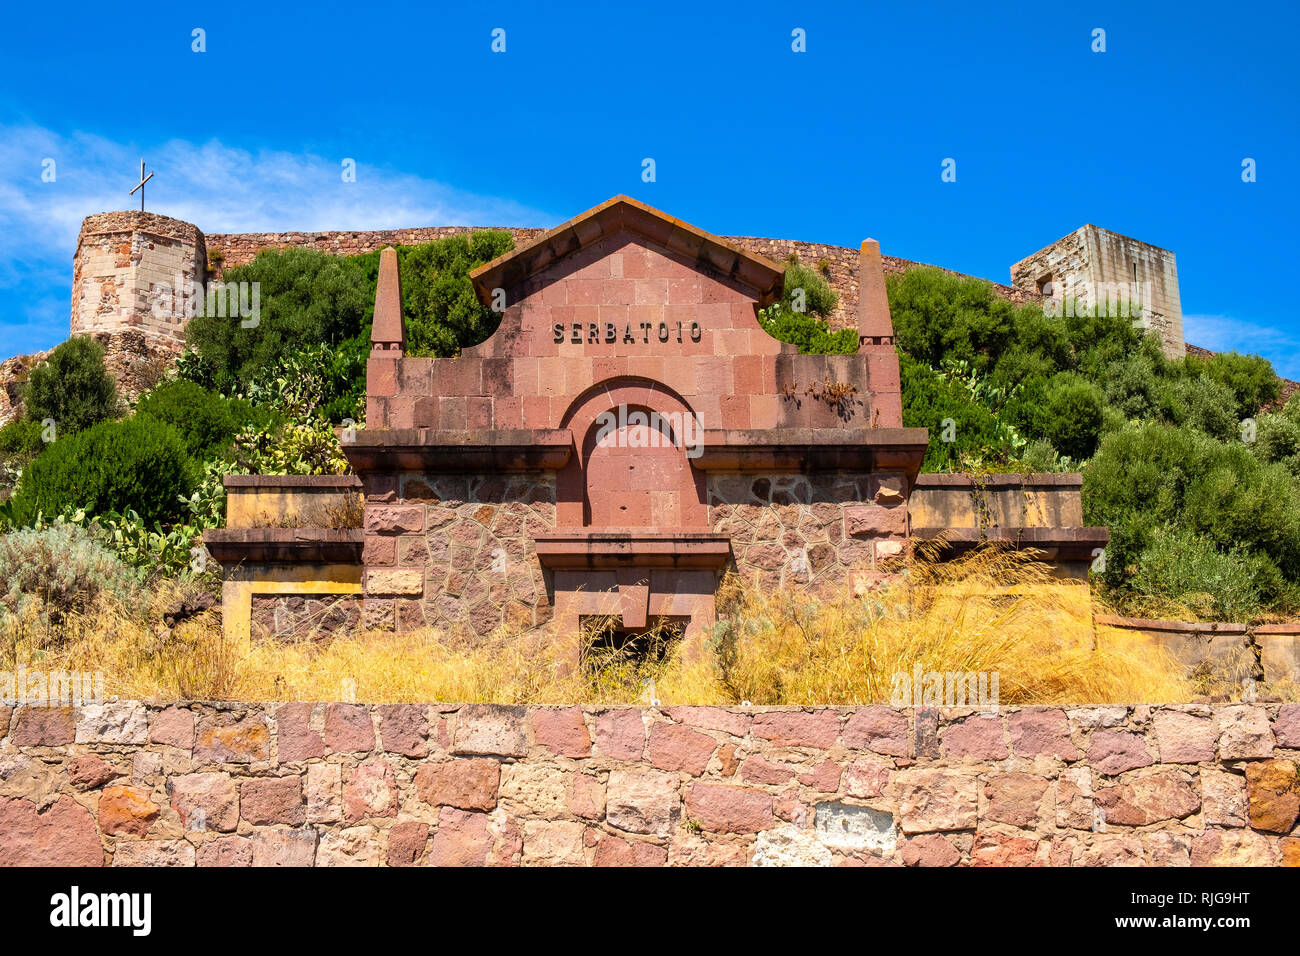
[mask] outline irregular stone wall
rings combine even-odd
[[[993,716],[956,708],[530,708],[488,705],[206,704],[154,705],[122,702],[77,708],[0,707],[0,865],[908,865],[1120,865],[1125,866],[1300,865],[1299,704],[1004,708]]]
[[[537,559],[535,537],[556,527],[555,478],[546,473],[477,477],[404,472],[387,480],[370,480],[364,551],[367,626],[408,632],[428,626],[467,638],[483,638],[503,623],[525,628],[543,625],[552,619],[551,582]],[[733,559],[728,568],[766,588],[785,583],[868,586],[882,576],[876,569],[881,562],[901,554],[906,538],[905,476],[891,474],[828,473],[820,475],[708,475],[709,529],[732,538]]]
[[[903,498],[906,476],[888,473],[866,475],[846,472],[799,475],[709,474],[709,518],[712,531],[731,537],[735,570],[745,579],[768,591],[792,584],[837,588],[849,584],[862,589],[883,577],[878,568],[882,562],[901,555],[906,540],[907,509]]]
[[[364,550],[366,624],[370,627],[408,631],[430,626],[463,636],[484,636],[505,622],[527,629],[550,621],[551,607],[544,575],[536,557],[534,536],[555,526],[555,477],[550,472],[488,477],[409,473],[368,480]]]

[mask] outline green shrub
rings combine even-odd
[[[1151,534],[1149,543],[1138,556],[1131,586],[1135,592],[1154,601],[1157,612],[1161,601],[1173,601],[1194,611],[1199,617],[1240,622],[1254,618],[1266,604],[1281,595],[1284,585],[1277,567],[1265,556],[1236,547],[1220,550],[1210,538],[1185,530],[1158,528]]]
[[[932,367],[954,360],[968,361],[977,372],[985,372],[1014,339],[1017,311],[1014,305],[993,293],[991,284],[979,279],[956,277],[935,267],[913,268],[900,275],[891,275],[887,279],[891,312],[897,343],[902,350]]]
[[[228,270],[222,281],[259,283],[259,315],[257,325],[246,327],[239,318],[195,315],[186,326],[186,342],[197,357],[183,366],[183,375],[228,395],[285,355],[307,346],[332,345],[368,330],[373,309],[374,279],[356,258],[335,256],[309,249],[289,249],[261,252],[251,263]]]
[[[1084,473],[1084,516],[1087,523],[1109,526],[1112,540],[1107,547],[1106,583],[1119,587],[1130,586],[1140,554],[1150,545],[1156,528],[1164,527],[1200,535],[1225,555],[1243,554],[1266,558],[1290,582],[1300,581],[1300,486],[1281,464],[1265,465],[1240,441],[1220,442],[1189,429],[1148,422],[1106,435]]]
[[[1256,416],[1262,407],[1275,400],[1279,393],[1280,383],[1270,362],[1262,357],[1231,352],[1215,354],[1203,363],[1206,375],[1226,387],[1235,399],[1234,413],[1239,420]]]
[[[1102,430],[1104,397],[1100,389],[1090,382],[1065,372],[1049,382],[1045,391],[1045,402],[1041,433],[1060,452],[1072,458],[1083,459],[1092,455]]]
[[[832,332],[826,322],[816,316],[787,311],[774,307],[762,311],[759,321],[768,333],[780,341],[796,345],[800,353],[811,354],[851,354],[858,350],[858,329],[848,328]]]
[[[1235,412],[1235,400],[1231,392],[1221,383],[1205,375],[1193,374],[1167,380],[1159,384],[1157,391],[1157,409],[1162,420],[1194,429],[1221,441],[1227,441],[1239,435],[1240,421]]]
[[[178,379],[163,383],[140,398],[137,407],[137,414],[149,415],[160,421],[171,425],[179,432],[187,450],[195,458],[202,459],[229,443],[236,432],[235,420],[228,403],[223,397],[191,381]]]
[[[1282,464],[1295,478],[1300,478],[1300,423],[1285,414],[1265,414],[1258,419],[1256,439],[1250,449],[1262,462]]]
[[[194,481],[193,468],[177,429],[144,414],[119,422],[105,422],[52,443],[25,471],[11,502],[15,524],[28,525],[40,514],[50,518],[71,509],[82,509],[92,515],[135,510],[146,523],[171,521],[184,510],[179,498],[189,495]]]
[[[24,416],[28,421],[39,423],[51,418],[59,435],[68,435],[113,417],[118,413],[120,404],[114,381],[105,368],[103,347],[92,339],[82,336],[74,336],[54,349],[46,362],[33,369],[23,390]]]
[[[1068,459],[1063,460],[1059,454],[1049,442],[1040,439],[1028,443],[1022,451],[1019,460],[1022,470],[1029,473],[1048,473],[1066,471],[1070,470]]]
[[[957,470],[971,465],[1007,461],[1013,453],[1003,426],[988,408],[976,401],[963,383],[948,378],[906,355],[900,355],[900,368],[902,391],[903,421],[904,427],[924,427],[929,429],[929,444],[922,468],[927,471]],[[951,441],[945,441],[944,419],[952,419]]]
[[[0,427],[0,461],[29,460],[41,451],[44,445],[43,436],[44,428],[39,421],[29,421],[25,419],[17,419]]]
[[[510,251],[515,246],[511,234],[502,230],[480,230],[467,236],[461,233],[429,243],[398,248],[404,316],[408,355],[451,357],[464,348],[485,341],[498,327],[501,316],[479,302],[469,276],[472,270]],[[358,257],[356,261],[366,278],[371,301],[377,280],[380,255],[379,251]]]
[[[70,524],[54,523],[39,530],[25,529],[0,535],[0,581],[4,582],[0,602],[0,617],[9,614],[23,616],[34,612],[45,620],[56,619],[70,612],[90,607],[100,596],[109,595],[129,604],[136,595],[136,578],[132,571],[92,538],[88,531]]]

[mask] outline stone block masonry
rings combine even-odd
[[[533,707],[463,704],[148,704],[128,701],[77,708],[0,708],[0,865],[328,866],[505,865],[1125,866],[1300,865],[1300,703],[1003,708],[994,715],[968,709],[639,707]]]

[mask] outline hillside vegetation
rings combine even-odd
[[[1267,360],[1235,354],[1166,360],[1156,339],[1123,315],[1048,316],[1038,305],[1016,306],[995,295],[989,283],[917,268],[887,283],[902,372],[904,424],[931,429],[925,470],[988,471],[1083,471],[1085,520],[1110,527],[1112,539],[1095,579],[1109,601],[1131,612],[1238,620],[1294,614],[1300,601],[1300,397],[1280,409],[1260,411],[1277,397],[1277,380]],[[188,327],[188,350],[169,379],[128,407],[118,398],[96,343],[72,338],[30,375],[23,419],[0,429],[0,495],[0,526],[40,530],[53,523],[78,525],[141,579],[214,580],[198,544],[202,530],[224,522],[223,475],[234,473],[339,474],[347,469],[333,427],[364,425],[364,379],[379,253],[347,258],[294,249],[267,252],[223,276],[227,282],[260,282],[262,311],[255,327],[221,317],[196,316]],[[489,337],[499,318],[475,298],[468,272],[512,247],[508,232],[486,231],[400,249],[404,315],[411,354],[448,356]],[[826,326],[837,299],[819,270],[790,261],[783,298],[759,317],[770,333],[806,352],[853,352],[857,333]]]

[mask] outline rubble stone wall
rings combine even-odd
[[[0,707],[0,865],[370,865],[1118,865],[1123,866],[1300,865],[1300,704],[1218,704],[1003,708],[991,714],[965,708],[522,707],[490,705],[305,703],[156,705],[129,701],[78,707]]]

